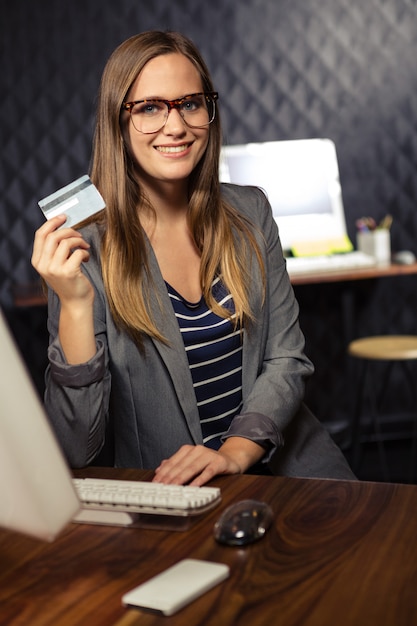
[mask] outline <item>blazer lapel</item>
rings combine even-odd
[[[153,339],[154,344],[165,364],[169,373],[179,401],[193,439],[197,445],[202,443],[202,436],[198,409],[191,375],[182,337],[163,278],[151,246],[149,244],[149,260],[151,275],[158,296],[154,293],[154,289],[150,288],[150,307],[156,324],[167,340],[167,344]]]

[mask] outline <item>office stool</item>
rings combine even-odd
[[[379,410],[384,392],[388,387],[392,366],[397,362],[403,367],[413,400],[413,424],[409,481],[413,482],[416,467],[415,464],[417,456],[417,382],[412,373],[410,366],[412,362],[417,361],[417,336],[398,335],[382,336],[367,337],[354,340],[348,345],[348,355],[362,361],[362,370],[358,386],[357,404],[353,414],[351,430],[352,459],[351,463],[353,471],[357,471],[360,463],[361,447],[361,442],[372,441],[377,443],[381,467],[385,481],[390,479],[384,441],[398,439],[400,438],[399,434],[382,432],[381,423],[381,414]],[[361,436],[361,417],[366,399],[368,399],[373,434],[367,438]],[[386,362],[387,366],[384,377],[377,383],[373,376],[372,365],[374,361]]]

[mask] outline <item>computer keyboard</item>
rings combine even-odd
[[[347,253],[302,257],[289,257],[286,259],[288,272],[290,276],[294,275],[321,272],[328,272],[372,267],[376,265],[376,261],[374,257],[360,251],[355,250]]]
[[[182,485],[168,485],[150,482],[89,478],[74,478],[73,482],[81,503],[81,510],[73,520],[77,522],[119,525],[130,525],[142,522],[155,522],[157,518],[189,518],[205,512],[216,506],[221,501],[221,492],[219,488],[205,486],[201,487]]]

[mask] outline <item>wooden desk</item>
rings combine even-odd
[[[417,263],[410,265],[405,265],[393,264],[376,266],[369,268],[325,272],[305,273],[291,276],[291,283],[295,285],[301,285],[321,283],[339,282],[391,276],[395,276],[411,274],[417,274]],[[31,283],[15,285],[13,289],[13,302],[16,307],[45,306],[47,303],[47,298],[40,282],[33,282]]]
[[[28,307],[47,306],[47,296],[40,280],[38,281],[21,284],[15,284],[12,290],[13,303],[15,307]]]
[[[350,270],[343,270],[328,272],[321,272],[298,274],[290,277],[292,285],[296,286],[301,286],[334,283],[341,283],[343,287],[340,297],[341,303],[341,310],[344,342],[346,347],[352,339],[356,337],[358,333],[355,329],[356,310],[355,299],[354,282],[387,277],[397,277],[417,274],[417,263],[409,265],[392,264],[384,265],[377,265],[373,267]]]
[[[319,272],[298,274],[290,277],[292,285],[301,285],[323,283],[339,282],[350,281],[388,277],[417,274],[417,262],[410,265],[391,264],[385,265],[377,265],[372,267],[366,268],[343,270],[328,272],[323,271]]]
[[[402,326],[400,316],[392,313],[397,308],[406,307],[407,303],[402,295],[405,285],[410,284],[410,291],[416,279],[417,263],[410,265],[391,264],[359,269],[309,273],[294,275],[290,278],[300,307],[300,324],[306,338],[306,352],[315,365],[315,375],[308,384],[305,401],[317,416],[326,423],[342,447],[349,447],[349,424],[355,408],[355,391],[357,383],[357,365],[347,354],[347,346],[353,339],[366,335],[414,333],[414,325]],[[378,294],[391,293],[393,302],[391,311],[389,296],[382,297],[382,309],[370,303],[378,301]]]
[[[70,525],[54,544],[46,544],[7,532],[0,532],[0,625],[5,626],[197,626],[301,626],[409,626],[416,623],[417,609],[417,486],[250,476],[219,477],[212,483],[222,488],[223,503],[185,532]],[[186,556],[226,563],[232,568],[230,578],[170,618],[121,607],[122,594]],[[275,511],[274,525],[260,542],[241,548],[224,547],[216,543],[212,534],[213,523],[227,504],[245,498],[256,498],[269,502]],[[140,471],[90,468],[83,474],[138,478],[151,475]]]

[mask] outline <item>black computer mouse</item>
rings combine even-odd
[[[233,546],[239,546],[254,542],[262,538],[272,523],[273,515],[272,509],[267,503],[255,500],[245,500],[234,503],[225,509],[215,524],[214,529],[214,536],[217,541],[221,543]]]

